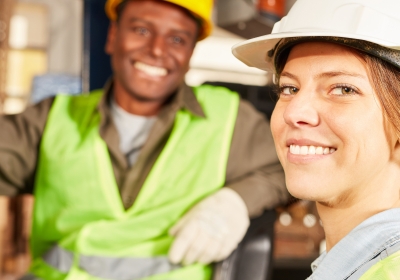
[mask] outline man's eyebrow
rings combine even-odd
[[[129,23],[136,22],[134,21],[139,21],[147,24],[151,24],[151,23],[143,19],[134,17],[132,17],[129,19]]]
[[[141,22],[151,26],[154,25],[150,22],[140,18],[133,17],[129,19],[129,23],[137,22]],[[190,32],[185,30],[177,29],[173,29],[173,32],[185,34],[186,36],[190,37],[195,36]]]

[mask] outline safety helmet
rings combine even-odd
[[[233,46],[232,51],[237,58],[249,66],[272,72],[276,69],[280,54],[286,49],[303,41],[323,41],[336,43],[348,46],[365,52],[378,57],[400,68],[400,0],[297,0],[288,14],[275,24],[271,34],[251,39]]]
[[[198,40],[201,40],[205,38],[210,35],[213,26],[211,17],[213,6],[213,0],[158,0],[163,1],[169,2],[184,8],[194,15],[198,19],[200,20],[201,24],[201,28]],[[117,17],[117,11],[116,9],[119,4],[126,0],[107,0],[105,7],[106,13],[110,20],[116,21]]]

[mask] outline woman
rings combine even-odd
[[[288,190],[295,197],[315,201],[325,230],[327,249],[312,265],[313,272],[309,279],[400,279],[400,75],[400,0],[298,0],[287,16],[275,25],[272,34],[247,41],[234,47],[233,52],[241,60],[250,66],[275,71],[279,90],[279,98],[271,120],[271,127],[279,158],[284,168]]]

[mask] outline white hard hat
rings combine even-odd
[[[288,14],[275,24],[271,34],[251,39],[233,46],[232,51],[237,58],[249,66],[268,71],[274,71],[275,48],[280,41],[289,41],[284,38],[298,38],[297,41],[305,41],[308,36],[308,41],[313,40],[331,41],[353,47],[379,57],[400,68],[400,0],[297,0]],[[383,56],[379,56],[382,51],[376,49],[384,49],[390,51]]]

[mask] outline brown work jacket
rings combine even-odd
[[[264,209],[273,207],[286,201],[288,197],[284,182],[284,174],[277,157],[268,121],[247,102],[241,99],[228,159],[225,186],[234,190],[242,197],[248,208],[250,217],[258,216]],[[197,116],[206,117],[191,88],[183,83],[176,93],[160,112],[145,144],[142,149],[136,162],[133,166],[129,166],[127,160],[119,148],[119,136],[110,114],[110,98],[112,94],[112,81],[104,89],[105,94],[98,106],[101,117],[101,121],[99,129],[100,135],[107,144],[116,180],[125,208],[129,208],[134,202],[148,174],[166,143],[172,129],[176,112],[181,109],[186,109]],[[23,113],[14,115],[0,116],[0,195],[12,196],[22,193],[32,193],[34,188],[35,173],[41,139],[54,98],[50,98],[27,108]]]

